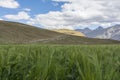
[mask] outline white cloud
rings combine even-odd
[[[33,25],[36,24],[34,20],[35,19],[30,18],[26,23],[29,25]]]
[[[30,21],[36,24],[40,24],[44,26],[46,28],[73,28],[77,26],[84,26],[101,25],[106,26],[111,25],[115,23],[119,23],[120,21],[120,0],[113,0],[115,1],[111,0],[52,0],[55,2],[67,2],[61,6],[62,10],[63,11],[53,11],[46,14],[41,14],[35,15],[37,16]]]
[[[56,2],[51,3],[54,5],[52,6],[58,6],[60,5]]]
[[[22,9],[25,11],[29,11],[28,12],[32,10],[28,8],[26,8]]]
[[[3,20],[1,17],[0,20]]]
[[[19,3],[15,0],[0,0],[0,7],[11,8],[18,8],[19,7]]]
[[[4,16],[4,18],[11,20],[29,20],[30,18],[29,14],[27,12],[21,11],[23,12],[20,12],[16,15],[9,14]]]

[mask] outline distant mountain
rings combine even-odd
[[[85,35],[79,31],[72,30],[66,29],[55,29],[57,30],[52,30],[60,33],[68,34],[68,35],[81,36],[85,37]]]
[[[105,29],[103,33],[96,35],[96,38],[109,39],[120,40],[120,25],[116,25]]]
[[[92,30],[88,28],[83,28],[85,29],[76,29],[76,31],[79,31],[85,34],[86,36],[86,34],[91,32]]]
[[[1,21],[0,22],[0,44],[28,44],[32,43],[43,44],[120,44],[120,41],[112,40],[98,39],[88,38],[81,36],[77,36],[64,33],[56,32],[51,30],[43,29],[28,25],[15,22]]]
[[[103,33],[105,30],[103,27],[99,26],[99,27],[94,30],[93,30],[85,35],[88,37],[93,38],[94,38],[98,35]]]
[[[94,30],[104,30],[104,28],[100,26],[99,27]]]
[[[94,30],[92,30],[92,31],[87,33],[85,32],[87,31],[83,32],[83,34],[84,32],[86,36],[90,38],[94,38],[107,39],[119,40],[120,42],[120,25],[116,25],[114,26],[113,26],[106,28],[101,27],[101,26]],[[82,30],[84,31],[84,29]]]

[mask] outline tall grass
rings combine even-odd
[[[0,80],[120,80],[120,46],[96,46],[45,46],[31,45],[33,46],[28,45],[25,46],[0,46]]]

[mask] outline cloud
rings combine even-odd
[[[27,12],[23,11],[19,12],[19,13],[15,15],[11,14],[5,15],[4,18],[11,20],[29,20],[30,18],[29,14]]]
[[[25,11],[29,11],[28,12],[32,10],[28,8],[26,8],[22,9]]]
[[[0,0],[0,7],[9,8],[18,8],[20,6],[18,2],[14,0]]]
[[[3,20],[1,17],[0,20]]]
[[[120,21],[120,4],[119,6],[120,0],[113,0],[115,1],[111,0],[53,0],[51,1],[58,2],[64,2],[66,3],[61,6],[62,10],[60,11],[52,11],[46,14],[39,14],[34,17],[31,21],[31,23],[43,25],[46,28],[74,28],[80,26],[84,26],[84,27],[88,26],[101,25],[106,26],[111,25],[115,23],[119,23]]]
[[[33,25],[36,24],[34,20],[35,19],[30,18],[26,23],[29,25]],[[40,25],[40,24],[39,23],[39,25]]]
[[[58,6],[60,5],[56,2],[51,3],[54,5],[52,6]]]

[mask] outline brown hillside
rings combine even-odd
[[[84,36],[84,37],[86,36],[82,33],[78,31],[71,30],[67,29],[59,29],[57,30],[53,30],[60,33],[68,34],[69,35],[80,36]]]
[[[110,40],[100,39],[96,39],[88,38],[84,37],[84,34],[80,33],[79,32],[80,37],[79,35],[78,37],[78,33],[74,32],[77,34],[73,35],[74,34],[73,31],[67,30],[62,31],[64,32],[64,35],[61,31],[60,33],[58,32],[53,31],[45,29],[38,28],[33,26],[28,25],[14,22],[2,21],[0,21],[0,44],[7,44],[18,43],[16,44],[21,43],[37,43],[42,44],[40,43],[44,44],[42,43],[49,44],[116,44],[120,43],[120,41]],[[65,34],[66,33],[68,34]]]
[[[48,30],[35,27],[23,24],[14,22],[0,21],[0,44],[1,42],[4,43],[23,43],[36,40],[40,39],[44,39],[53,38],[59,35],[63,35],[62,34],[51,31]]]

